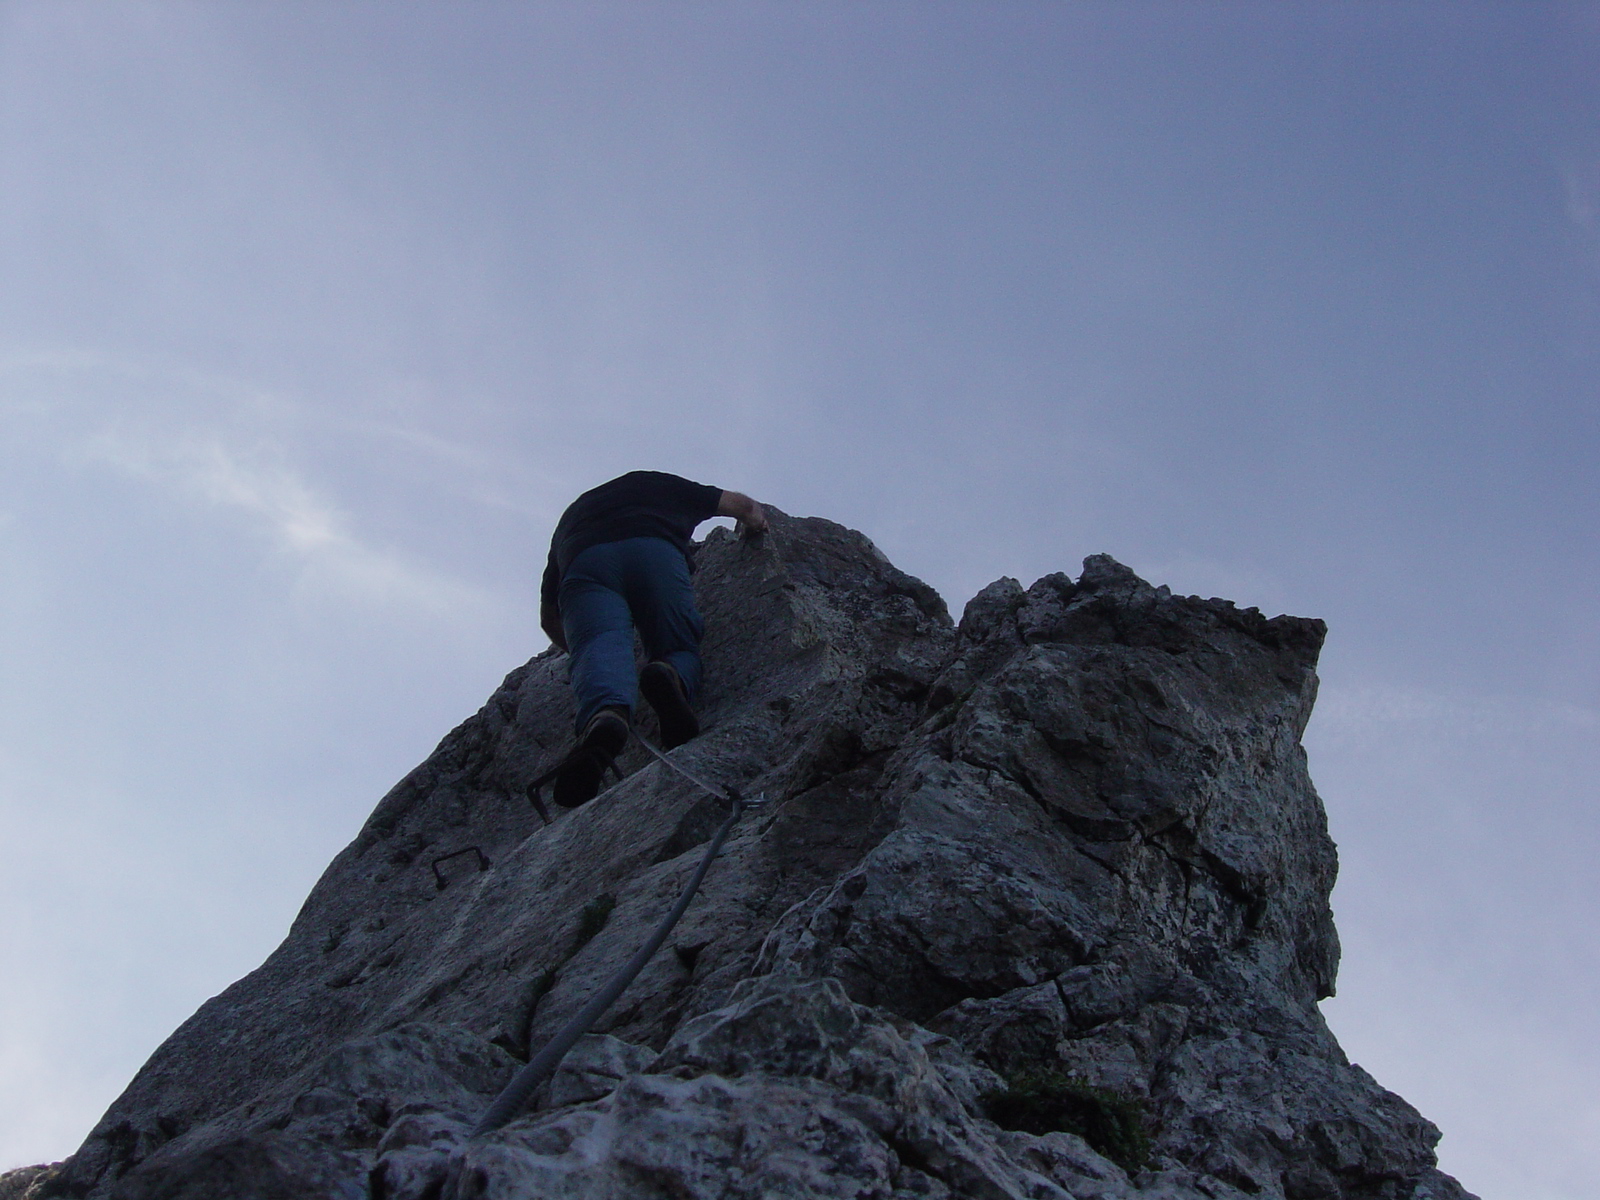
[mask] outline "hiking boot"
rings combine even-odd
[[[586,725],[573,751],[561,765],[554,781],[553,798],[556,804],[568,808],[576,807],[593,798],[598,792],[605,773],[626,744],[631,724],[626,713],[618,708],[605,708],[596,713]]]
[[[689,703],[686,689],[676,669],[666,661],[652,661],[642,671],[639,678],[640,690],[657,715],[663,748],[671,749],[696,737],[700,730],[699,722]]]

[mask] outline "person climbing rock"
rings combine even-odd
[[[542,584],[540,625],[554,644],[569,654],[569,679],[576,701],[577,745],[554,779],[554,800],[567,808],[581,804],[596,795],[605,772],[626,743],[637,694],[641,692],[657,714],[664,746],[669,749],[695,737],[700,729],[693,705],[701,683],[700,643],[704,627],[693,598],[690,542],[696,526],[717,515],[736,518],[745,536],[763,532],[768,525],[762,506],[745,494],[700,484],[664,472],[632,471],[582,494],[563,512],[554,532]],[[635,677],[633,629],[637,628],[649,662]]]

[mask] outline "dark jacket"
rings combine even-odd
[[[555,529],[541,587],[541,625],[553,638],[560,628],[559,591],[561,577],[579,553],[594,545],[641,536],[659,537],[679,548],[694,569],[689,545],[696,527],[716,514],[723,490],[662,472],[634,470],[582,494],[565,510]]]

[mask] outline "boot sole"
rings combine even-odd
[[[698,719],[682,694],[676,673],[666,663],[651,663],[641,672],[639,681],[640,691],[657,715],[663,748],[671,749],[696,737],[700,731]]]
[[[564,764],[554,780],[552,798],[557,805],[566,808],[574,808],[597,796],[606,771],[626,744],[629,729],[620,719],[613,721],[604,721],[592,727]]]

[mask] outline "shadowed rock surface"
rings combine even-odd
[[[154,1055],[66,1165],[0,1177],[0,1195],[113,1197],[118,1200],[477,1197],[667,1198],[878,1197],[1458,1200],[1468,1194],[1434,1167],[1435,1127],[1344,1057],[1316,1007],[1333,989],[1339,951],[1328,905],[1337,860],[1299,742],[1314,699],[1323,623],[1169,594],[1102,555],[1026,589],[1004,578],[974,597],[957,628],[932,589],[896,569],[858,532],[773,512],[771,533],[750,544],[718,531],[703,545],[696,582],[708,629],[704,735],[674,753],[691,770],[771,801],[744,817],[671,940],[519,1120],[469,1145],[464,1134],[517,1067],[632,953],[673,900],[723,814],[719,805],[630,747],[621,784],[543,827],[521,794],[571,740],[564,656],[550,650],[519,669],[384,800],[315,887],[284,942],[260,968],[202,1007]]]

